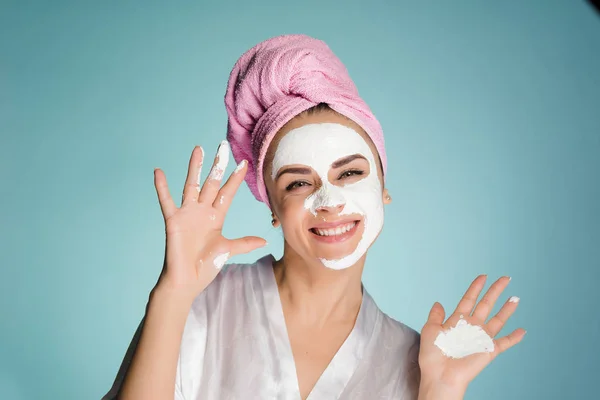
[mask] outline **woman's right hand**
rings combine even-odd
[[[221,181],[229,159],[229,144],[224,140],[220,145],[210,173],[201,189],[199,179],[203,162],[203,149],[196,145],[190,159],[181,207],[177,207],[171,197],[164,172],[155,168],[154,181],[165,224],[166,234],[166,244],[164,265],[157,286],[194,298],[212,282],[229,257],[245,253],[266,245],[266,241],[259,237],[250,236],[231,240],[222,236],[222,229],[226,213],[237,190],[244,178],[248,167],[244,159],[221,188]]]

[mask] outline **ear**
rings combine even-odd
[[[274,228],[278,228],[280,226],[280,222],[279,221],[275,216],[276,215],[272,214],[272,219],[271,223]]]
[[[389,192],[387,188],[385,190],[384,188],[382,195],[383,199],[383,203],[386,205],[390,204],[392,200],[391,195],[390,197]]]

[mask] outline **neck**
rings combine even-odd
[[[362,285],[361,278],[366,256],[361,257],[353,266],[340,270],[333,270],[326,267],[317,259],[309,261],[302,258],[286,245],[283,258],[274,264],[275,277],[277,282],[284,312],[291,313],[305,324],[320,326],[329,323],[355,321],[362,301]]]

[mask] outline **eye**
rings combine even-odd
[[[304,181],[292,181],[285,189],[286,191],[290,191],[300,187],[307,186],[309,185],[309,183]]]
[[[353,169],[351,170],[347,170],[343,172],[339,175],[338,179],[343,179],[351,177],[357,175],[355,176],[360,176],[364,174],[365,173],[361,170]]]

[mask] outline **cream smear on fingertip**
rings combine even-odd
[[[470,324],[461,317],[455,326],[445,331],[441,331],[438,335],[434,343],[442,352],[446,356],[452,358],[462,358],[477,353],[494,352],[494,343],[492,338],[479,326]]]
[[[209,175],[209,179],[221,180],[227,167],[229,160],[229,143],[224,139],[220,144],[217,153],[217,163],[213,167]]]
[[[199,193],[201,189],[201,175],[204,159],[204,151],[202,147],[200,147],[200,149],[202,157],[200,162],[199,165],[196,183],[197,185],[197,187],[196,188]]]
[[[305,165],[311,167],[318,175],[322,184],[320,188],[305,199],[304,208],[316,216],[319,207],[333,207],[343,205],[340,215],[358,214],[363,216],[364,231],[356,248],[351,254],[335,260],[320,259],[324,266],[337,270],[347,268],[353,265],[364,255],[383,227],[383,211],[382,190],[373,153],[366,142],[359,133],[349,127],[335,123],[321,123],[319,124],[310,124],[291,130],[281,139],[276,150],[273,161],[272,178],[274,179],[281,168],[287,165]],[[355,154],[361,154],[369,162],[369,173],[355,182],[342,186],[332,184],[328,176],[331,165],[337,160]]]

